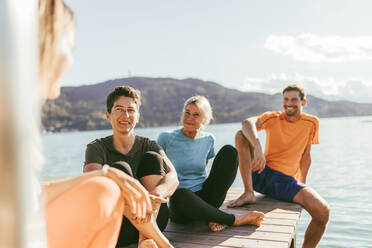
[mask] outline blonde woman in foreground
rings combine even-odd
[[[45,205],[45,216],[48,247],[95,247],[100,248],[115,247],[123,215],[130,219],[139,231],[145,238],[140,242],[139,247],[172,247],[169,242],[158,229],[153,217],[151,198],[156,202],[162,201],[150,196],[140,183],[119,170],[105,165],[102,170],[90,172],[80,176],[59,181],[51,182],[41,186],[34,176],[34,186],[39,188],[43,193],[41,197]],[[70,66],[72,62],[71,50],[74,44],[74,35],[75,23],[72,11],[60,0],[39,0],[39,34],[40,56],[40,85],[42,99],[53,99],[59,96],[60,92],[58,81]],[[43,207],[39,199],[39,209]]]

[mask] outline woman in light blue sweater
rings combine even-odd
[[[171,219],[177,223],[185,223],[193,220],[206,221],[212,231],[220,231],[224,229],[226,225],[237,225],[251,224],[259,226],[263,219],[263,213],[254,211],[240,216],[227,213],[218,209],[223,203],[227,193],[235,178],[238,166],[238,157],[236,149],[230,145],[225,145],[215,156],[214,145],[215,138],[212,134],[202,131],[203,127],[208,124],[212,118],[212,110],[209,102],[204,96],[193,96],[185,102],[181,120],[183,127],[174,131],[161,133],[158,139],[158,143],[164,150],[166,154],[176,168],[180,185],[170,200],[170,205]],[[206,166],[209,159],[215,157],[209,176],[206,173]]]

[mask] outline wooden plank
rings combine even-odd
[[[210,247],[217,248],[225,248],[228,246],[221,246],[219,245],[213,246],[201,244],[188,243],[182,242],[173,241],[172,244],[175,248],[212,248]]]
[[[201,233],[170,231],[166,231],[165,234],[167,237],[172,235],[176,233],[180,234],[184,234],[185,238],[185,240],[189,240],[190,235],[202,235],[205,237],[209,237],[213,239],[215,237],[221,237],[219,238],[225,237],[226,239],[235,238],[244,239],[255,240],[270,241],[274,241],[290,243],[292,239],[292,234],[275,233],[269,232],[261,232],[241,233],[237,233],[230,229],[231,230],[224,230],[217,234],[212,232],[208,233]]]
[[[279,225],[262,224],[261,226],[254,230],[258,232],[262,231],[264,232],[283,233],[288,233],[292,234],[294,231],[295,227],[291,226]],[[241,231],[253,229],[253,227],[251,226],[240,226],[238,227],[234,227],[234,231],[240,232]]]
[[[251,247],[274,248],[272,247],[281,248],[288,248],[289,246],[288,242],[275,241],[254,239],[241,238],[220,236],[221,235],[211,235],[193,234],[189,234],[185,235],[181,233],[176,233],[170,232],[166,235],[171,242],[175,241],[195,244],[199,244],[213,246],[220,245],[218,246],[237,247]]]
[[[166,235],[169,233],[183,233],[187,236],[190,234],[202,234],[205,236],[214,236],[242,238],[265,240],[279,241],[290,242],[292,238],[292,234],[284,233],[265,232],[263,231],[257,232],[254,230],[250,230],[238,231],[233,228],[227,228],[224,230],[220,232],[216,233],[210,231],[204,232],[199,232],[195,230],[191,230],[179,229],[175,228],[177,229],[170,229],[166,231]]]
[[[264,211],[265,217],[272,218],[287,219],[298,220],[299,218],[299,213],[291,213],[273,212],[269,212],[265,213]],[[247,210],[246,210],[239,208],[230,208],[223,210],[229,213],[241,215],[247,213]],[[261,211],[261,209],[256,209],[257,211]]]
[[[237,209],[248,211],[253,211],[258,209],[259,210],[265,213],[269,212],[273,212],[292,213],[300,213],[300,210],[296,207],[291,206],[285,207],[276,206],[275,208],[262,204],[253,204],[251,205],[240,207]],[[220,209],[224,211],[229,211],[229,209],[232,209],[225,206],[221,206]]]
[[[268,211],[274,210],[275,211],[282,211],[297,212],[301,212],[302,207],[296,204],[290,204],[282,202],[270,202],[272,203],[266,202],[257,202],[257,203],[246,205],[239,207],[239,209],[243,209],[251,211],[253,210],[260,209],[264,210],[265,212]],[[231,209],[227,207],[227,203],[225,203],[219,208],[222,209]]]
[[[262,211],[265,215],[264,220],[259,228],[251,225],[235,227],[228,227],[223,231],[215,233],[210,231],[207,223],[197,222],[179,225],[170,221],[164,233],[175,247],[192,248],[201,248],[214,247],[219,248],[228,247],[232,248],[245,247],[282,248],[295,247],[295,238],[296,226],[299,220],[302,209],[300,205],[276,200],[272,199],[260,194],[255,194],[257,202],[253,204],[248,204],[238,208],[227,208],[227,202],[240,196],[242,192],[242,188],[231,188],[228,193],[225,202],[220,209],[226,212],[234,214],[245,214],[249,211]]]
[[[280,225],[291,226],[295,227],[296,226],[298,221],[297,220],[283,219],[273,218],[269,218],[265,217],[262,223],[263,224]]]
[[[254,211],[253,210],[264,212],[265,216],[274,215],[280,215],[287,216],[292,219],[293,218],[297,218],[300,213],[300,212],[292,210],[293,211],[287,210],[275,210],[265,211],[265,209],[257,208],[252,207],[252,210],[248,210],[244,208],[224,208],[220,209],[222,210],[229,213],[240,214],[246,214],[250,211]]]
[[[262,231],[264,232],[289,233],[293,233],[295,228],[292,226],[263,224],[259,227],[252,226],[248,226],[228,227],[228,229],[233,227],[233,231],[238,233],[245,232],[249,232],[254,231],[258,232]],[[184,230],[185,232],[189,231],[194,232],[206,232],[204,231],[210,232],[210,231],[207,225],[194,225],[190,224],[184,225],[179,225],[172,222],[169,222],[169,223],[166,229],[167,231],[178,230]]]

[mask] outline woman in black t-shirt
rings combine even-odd
[[[178,181],[176,171],[163,150],[157,143],[146,138],[134,135],[133,131],[140,117],[139,109],[141,104],[139,91],[127,86],[116,87],[107,97],[107,109],[106,116],[112,125],[113,135],[96,140],[87,145],[84,168],[84,172],[100,169],[106,164],[119,169],[131,176],[139,180],[144,187],[149,191],[150,199],[155,197],[165,199],[171,196],[178,186]],[[138,232],[133,225],[134,221],[124,218],[118,242],[118,246],[124,246],[138,241],[139,237]],[[160,201],[154,201],[152,206],[159,210],[157,221],[160,230],[164,230],[168,222],[168,209],[165,203],[160,206]]]

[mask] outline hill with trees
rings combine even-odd
[[[93,85],[86,85],[75,87],[62,87],[60,97],[55,100],[49,100],[44,104],[42,112],[42,123],[45,130],[52,132],[75,130],[87,130],[110,129],[111,127],[105,117],[106,105],[106,97],[116,86],[128,85],[140,90],[142,96],[141,117],[138,126],[143,127],[166,126],[179,124],[183,104],[186,99],[194,95],[205,95],[210,101],[213,109],[214,117],[213,123],[220,123],[239,122],[247,117],[256,115],[266,111],[277,110],[282,110],[282,97],[280,93],[273,95],[250,92],[243,92],[233,89],[226,88],[216,83],[191,78],[185,79],[134,77],[111,80]],[[359,116],[364,115],[372,115],[372,104],[366,104],[343,101],[329,101],[309,95],[307,98],[308,102],[304,109],[305,112],[321,117]]]

